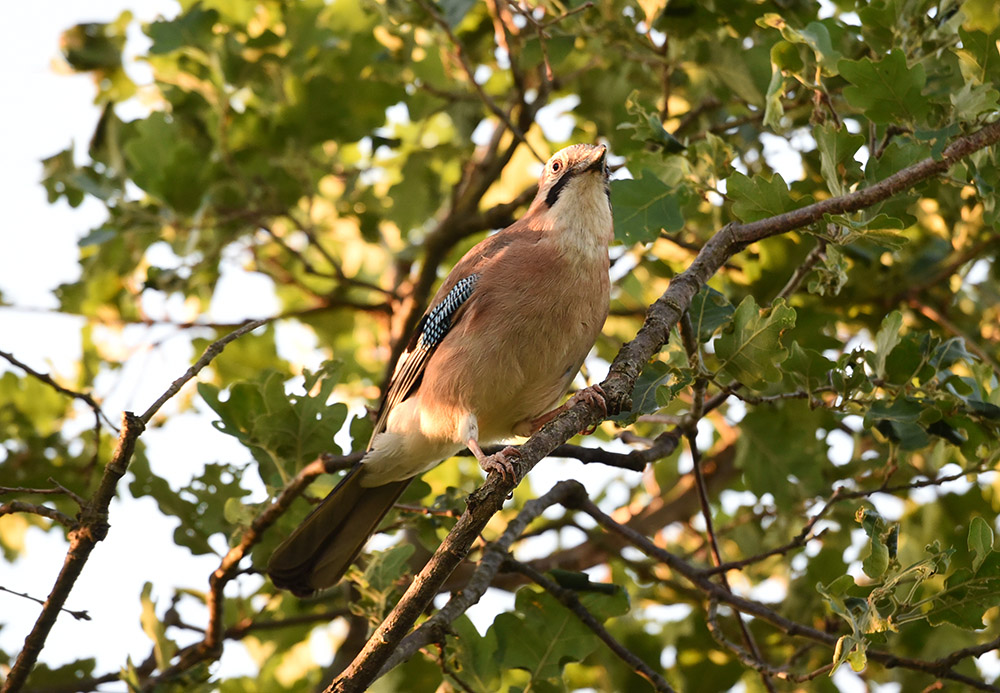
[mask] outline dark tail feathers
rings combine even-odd
[[[289,590],[297,596],[306,596],[318,590],[332,586],[340,580],[385,515],[412,479],[408,479],[372,488],[361,487],[361,464],[354,467],[284,542],[272,553],[267,571],[276,587]]]

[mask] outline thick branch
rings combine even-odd
[[[3,693],[12,693],[21,690],[42,649],[47,638],[74,585],[96,544],[106,536],[108,530],[107,513],[118,482],[125,472],[133,454],[136,442],[145,427],[143,421],[132,412],[125,412],[117,445],[111,460],[105,469],[98,489],[89,503],[82,509],[77,527],[69,533],[70,545],[63,567],[43,608],[4,684]]]

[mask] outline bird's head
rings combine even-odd
[[[607,192],[608,173],[606,157],[608,148],[604,145],[577,144],[563,149],[552,156],[545,165],[539,181],[539,190],[533,206],[541,202],[550,209],[573,202],[575,198],[581,195],[593,196],[595,190]]]
[[[538,227],[561,230],[593,230],[598,236],[611,229],[610,192],[608,182],[607,149],[605,145],[578,144],[560,150],[549,159],[539,179],[539,190],[526,216]]]

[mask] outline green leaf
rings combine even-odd
[[[732,323],[716,341],[716,354],[722,361],[721,369],[748,387],[759,388],[770,382],[780,380],[781,371],[776,367],[783,362],[788,352],[780,343],[781,333],[795,325],[796,312],[782,300],[776,301],[770,309],[762,313],[752,296],[747,296],[735,311]]]
[[[727,196],[733,201],[732,210],[734,215],[742,221],[750,222],[778,215],[791,210],[798,206],[791,198],[786,184],[780,174],[775,173],[769,180],[760,174],[750,178],[740,172],[734,172],[727,180]]]
[[[789,355],[783,364],[782,370],[792,376],[793,379],[807,390],[811,390],[828,384],[830,371],[836,368],[836,364],[825,357],[818,351],[811,349],[804,349],[797,342],[793,342],[789,349]]]
[[[580,661],[597,647],[599,640],[576,616],[549,594],[529,588],[521,588],[516,594],[516,613],[503,613],[498,616],[490,630],[495,631],[501,668],[516,668],[528,671],[532,682],[558,679],[566,663]],[[589,593],[580,599],[587,608],[619,615],[624,596],[621,590],[617,596]],[[595,612],[597,619],[603,618]],[[627,612],[627,599],[624,603]]]
[[[993,550],[994,533],[992,529],[987,522],[980,517],[974,517],[970,525],[968,535],[968,548],[974,554],[973,563],[973,571],[977,571],[989,555]]]
[[[863,559],[862,564],[862,569],[867,576],[873,579],[879,579],[884,575],[887,568],[889,560],[888,549],[879,535],[875,534],[870,539],[867,553]]]
[[[1000,107],[1000,92],[988,85],[966,82],[962,89],[949,95],[950,101],[955,108],[955,112],[962,122],[977,122],[981,115],[993,113]]]
[[[330,403],[333,389],[339,378],[337,364],[327,363],[318,373],[304,373],[309,390],[300,394],[286,394],[284,374],[266,370],[254,381],[238,383],[229,388],[229,397],[223,401],[219,388],[207,383],[199,383],[198,391],[202,398],[221,418],[215,424],[217,429],[240,440],[250,451],[258,463],[262,479],[270,486],[282,486],[301,467],[325,452],[340,452],[333,439],[346,421],[347,407],[342,403]]]
[[[833,76],[837,74],[837,61],[841,59],[841,53],[833,48],[829,31],[826,26],[817,21],[809,22],[804,29],[799,30],[790,26],[783,17],[775,13],[767,13],[755,21],[759,26],[779,29],[783,38],[789,42],[808,46],[814,53],[826,76]]]
[[[256,513],[252,508],[244,505],[242,499],[252,492],[242,487],[242,470],[227,464],[207,464],[201,474],[175,491],[162,477],[153,474],[146,460],[135,460],[129,467],[135,478],[130,485],[130,490],[135,497],[149,497],[156,501],[161,512],[181,520],[174,532],[173,538],[176,545],[187,547],[195,556],[215,553],[209,542],[211,536],[218,533],[228,537],[240,523],[249,521]]]
[[[676,153],[684,150],[686,146],[665,130],[658,114],[648,109],[639,102],[639,90],[634,90],[629,96],[625,103],[626,110],[633,120],[619,125],[618,130],[631,130],[633,139],[644,144],[652,145],[669,153]]]
[[[857,672],[861,672],[865,669],[867,665],[866,650],[860,647],[853,647],[847,655],[847,661],[850,665],[853,671]]]
[[[459,24],[476,4],[476,0],[441,0],[440,4],[447,22],[453,28]]]
[[[878,379],[884,377],[886,360],[894,348],[900,341],[900,331],[902,324],[902,315],[900,311],[894,310],[883,319],[881,326],[875,338],[875,350],[870,359],[870,363]]]
[[[728,322],[736,310],[724,295],[706,285],[692,300],[688,311],[693,327],[701,342],[706,342],[710,340],[717,329]]]
[[[163,201],[183,213],[193,213],[200,205],[202,196],[209,182],[208,158],[205,152],[198,149],[197,139],[182,131],[176,121],[169,119],[164,113],[156,112],[134,124],[134,133],[123,146],[125,157],[131,167],[131,177],[136,184],[150,195]]]
[[[379,591],[386,591],[395,585],[408,572],[406,565],[416,548],[413,544],[402,544],[384,551],[372,552],[369,556],[364,573],[364,579],[368,588]]]
[[[954,52],[958,55],[963,76],[968,80],[972,80],[978,85],[990,85],[1000,82],[1000,52],[997,48],[997,43],[1000,39],[1000,32],[994,31],[989,34],[982,31],[968,31],[960,26],[958,33],[961,40],[960,46],[955,48]]]
[[[885,526],[885,521],[878,512],[872,509],[860,506],[855,514],[855,520],[860,523],[867,536],[872,537],[881,533]]]
[[[824,484],[820,471],[827,459],[827,443],[816,438],[815,432],[824,415],[797,402],[779,406],[754,408],[741,421],[741,434],[737,442],[735,466],[742,470],[747,489],[759,496],[770,493],[779,507],[788,507],[822,489]]]
[[[645,169],[637,180],[611,180],[611,197],[614,210],[615,228],[615,235],[618,240],[629,245],[636,243],[648,243],[659,237],[661,231],[672,232],[682,229],[684,223],[680,208],[677,194],[650,171]]]
[[[907,66],[903,52],[897,49],[892,51],[880,61],[874,62],[867,57],[857,61],[842,59],[837,64],[840,74],[853,85],[844,89],[844,95],[851,105],[863,111],[868,118],[879,124],[897,123],[901,120],[912,123],[922,123],[929,110],[929,102],[920,94],[927,82],[923,64],[917,63],[911,68]]]
[[[205,9],[199,2],[171,20],[158,20],[149,24],[145,31],[153,42],[150,48],[150,55],[164,55],[187,46],[207,48],[212,39],[214,26],[219,19],[219,12],[214,9]]]
[[[763,124],[776,132],[782,132],[786,129],[781,122],[784,115],[784,107],[782,103],[782,97],[786,89],[784,75],[781,69],[777,69],[777,62],[776,67],[773,71],[765,96],[765,108]],[[772,51],[772,63],[781,59],[780,55],[775,55],[777,45]]]
[[[923,410],[923,405],[918,401],[904,396],[893,400],[878,400],[872,403],[866,416],[866,425],[871,425],[874,421],[885,420],[904,423],[912,423],[918,421]]]
[[[611,418],[620,424],[633,422],[638,416],[655,412],[667,405],[679,391],[692,382],[692,375],[689,369],[680,369],[660,360],[649,362],[636,381],[632,396],[632,406],[630,410],[617,415]]]
[[[849,265],[842,250],[834,244],[828,244],[824,250],[821,262],[814,266],[815,278],[810,279],[807,287],[810,294],[824,296],[837,296],[847,282]]]
[[[497,663],[498,648],[495,629],[488,629],[485,635],[481,636],[469,618],[464,614],[451,623],[451,628],[457,637],[448,641],[456,651],[456,656],[461,668],[461,678],[478,691],[487,691],[500,690],[499,685],[500,670]]]
[[[839,129],[827,126],[815,126],[813,130],[813,136],[816,141],[820,156],[822,175],[833,194],[840,195],[846,192],[849,185],[862,177],[861,165],[854,157],[855,153],[865,144],[865,137],[859,134],[852,134],[845,128]]]

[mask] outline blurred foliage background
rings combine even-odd
[[[243,315],[275,320],[231,345],[178,399],[246,446],[245,458],[216,460],[182,486],[152,472],[142,440],[129,470],[128,491],[178,521],[174,541],[195,555],[220,553],[220,537],[235,545],[277,492],[318,456],[363,449],[385,374],[442,275],[472,244],[524,212],[543,159],[568,143],[606,141],[615,162],[612,314],[578,384],[599,381],[621,343],[635,335],[647,307],[725,223],[762,219],[879,181],[998,117],[1000,19],[992,1],[671,1],[547,2],[182,0],[175,16],[144,25],[153,83],[135,84],[122,66],[129,12],[114,22],[68,27],[59,50],[71,69],[90,74],[102,116],[86,148],[69,147],[43,162],[49,201],[98,199],[108,218],[79,242],[80,279],[57,287],[59,311],[84,318],[78,368],[52,376],[68,389],[101,398],[123,374],[126,329],[166,325],[189,341],[192,358],[234,326],[207,318],[226,259],[268,282],[278,313],[243,304]],[[692,304],[690,340],[676,334],[641,376],[631,410],[581,443],[625,453],[680,425],[696,425],[716,539],[724,561],[753,560],[727,574],[733,589],[790,619],[842,638],[837,650],[782,633],[761,619],[745,619],[762,661],[787,675],[762,677],[746,659],[735,615],[656,561],[605,542],[604,533],[570,512],[549,512],[514,551],[544,569],[584,570],[619,587],[614,596],[587,602],[615,637],[680,690],[838,690],[830,666],[852,668],[874,690],[922,690],[957,673],[996,691],[1000,554],[992,550],[1000,496],[1000,283],[997,149],[974,153],[944,175],[864,210],[752,245],[731,260]],[[173,670],[180,647],[202,624],[184,622],[177,608],[205,602],[207,585],[155,585],[158,594],[114,594],[119,608],[132,610],[153,642],[146,662],[121,661],[122,671],[97,671],[84,642],[70,666],[36,669],[29,683],[41,690],[90,690],[120,678],[137,690],[306,691],[326,683],[353,655],[448,529],[482,476],[474,462],[462,457],[427,474],[407,492],[402,508],[386,520],[393,537],[339,588],[308,602],[277,592],[253,572],[310,508],[300,499],[261,537],[225,596],[223,618],[230,638],[245,645],[257,670],[227,677],[206,660]],[[440,648],[428,648],[379,681],[374,690],[648,690],[649,685],[539,587],[502,574],[498,587],[517,593],[503,613],[476,627],[463,615]],[[48,507],[72,518],[80,510],[71,496],[24,493],[57,483],[84,496],[93,491],[117,434],[85,405],[12,363],[0,378],[3,499]],[[691,450],[683,445],[637,474],[566,465],[566,476],[595,476],[600,507],[696,566],[712,565],[705,525],[693,486]],[[7,504],[0,519],[0,546],[15,572],[27,524],[66,533],[61,523]],[[525,501],[548,489],[525,482],[484,538],[494,540]],[[868,647],[933,664],[922,670],[867,661]],[[280,345],[301,340],[325,362],[309,369]],[[314,628],[331,632],[332,650],[306,645]],[[320,497],[337,479],[323,474],[306,495]],[[122,119],[124,104],[141,104],[145,116]]]

